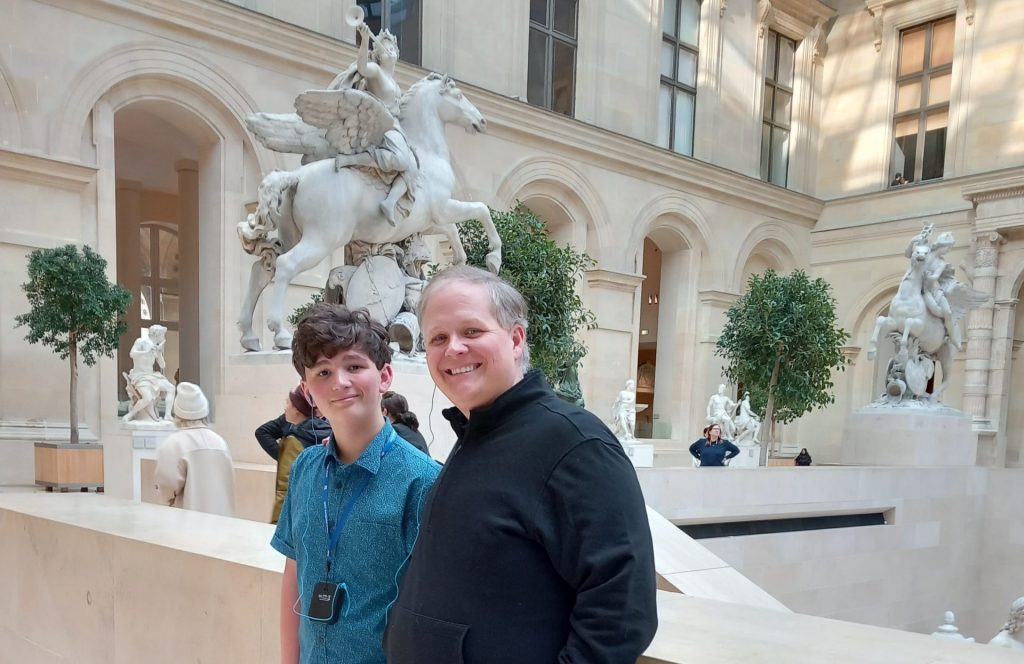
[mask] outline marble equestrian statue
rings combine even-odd
[[[123,422],[159,422],[161,418],[157,411],[158,400],[163,396],[165,407],[163,421],[172,421],[172,406],[175,394],[175,386],[166,377],[163,372],[166,368],[165,352],[166,336],[166,327],[159,325],[151,325],[148,330],[148,337],[144,336],[137,339],[130,350],[133,366],[130,372],[121,372],[126,382],[126,389],[132,401],[132,406],[123,418]],[[159,368],[154,370],[154,363]]]
[[[750,404],[750,396],[749,392],[745,392],[744,397],[738,405],[739,412],[734,421],[735,429],[735,438],[732,442],[738,445],[745,444],[760,444],[759,436],[762,424],[760,419],[752,410]]]
[[[732,441],[736,434],[735,424],[733,418],[737,404],[726,395],[727,386],[721,383],[717,392],[710,397],[706,412],[706,419],[708,426],[718,424],[722,430],[722,438]]]
[[[483,133],[487,122],[449,76],[431,73],[401,94],[392,74],[398,46],[387,32],[362,41],[357,62],[336,78],[329,89],[304,91],[294,102],[298,113],[279,115],[257,113],[246,120],[250,129],[263,144],[274,151],[303,154],[303,165],[296,170],[270,172],[258,186],[256,211],[237,227],[244,251],[256,257],[238,321],[245,350],[261,350],[252,322],[258,297],[273,279],[274,283],[266,319],[276,348],[291,348],[291,333],[284,322],[284,303],[288,284],[299,274],[319,264],[334,251],[356,240],[371,245],[398,243],[417,233],[441,233],[449,240],[455,263],[465,263],[466,255],[455,224],[468,220],[480,221],[489,240],[486,267],[497,274],[501,264],[501,242],[485,203],[460,201],[452,197],[455,183],[444,126],[457,125],[472,133]],[[367,54],[368,42],[374,41],[374,53]],[[358,17],[362,35],[370,34]]]
[[[937,403],[949,384],[954,353],[960,349],[962,342],[960,323],[970,310],[987,301],[986,295],[955,279],[955,269],[945,260],[945,254],[956,244],[952,234],[945,231],[933,240],[934,224],[925,224],[921,232],[912,239],[905,252],[910,264],[886,315],[878,317],[868,348],[868,360],[876,358],[878,342],[884,337],[892,337],[897,352],[888,367],[885,392],[875,403],[894,405],[916,401],[926,405]],[[931,394],[927,393],[927,384],[934,374],[937,365],[942,366],[942,382]]]
[[[1002,629],[989,641],[989,645],[1000,647],[1015,651],[1024,652],[1024,597],[1020,597],[1012,603],[1008,618]]]
[[[624,389],[619,392],[612,409],[612,415],[613,431],[621,443],[633,443],[637,442],[635,435],[636,413],[647,408],[647,404],[636,404],[635,382],[631,379],[626,381]]]

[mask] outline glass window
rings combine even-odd
[[[140,316],[142,320],[164,325],[170,329],[177,329],[179,312],[179,246],[177,228],[174,224],[159,222],[143,222],[140,227],[140,258],[142,266],[140,281]]]
[[[531,0],[527,98],[529,103],[571,116],[574,111],[575,83],[575,59],[577,44],[577,0]]]
[[[893,142],[891,150],[889,173],[890,186],[898,186],[911,182],[941,178],[943,174],[948,121],[955,22],[951,16],[901,31],[899,62],[896,81],[896,103],[893,120]]]
[[[796,42],[771,29],[767,34],[762,122],[761,179],[780,186],[787,186],[788,174],[789,140],[792,116],[793,82],[795,78],[795,58]]]
[[[398,40],[401,60],[419,65],[421,58],[421,0],[363,0],[358,3],[365,13],[365,23],[376,35],[382,29],[388,29]],[[357,44],[359,38],[357,33]]]
[[[664,0],[662,19],[663,38],[661,54],[659,106],[658,145],[692,157],[697,74],[700,13],[700,0]]]

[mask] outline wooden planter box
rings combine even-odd
[[[102,493],[104,480],[103,469],[103,449],[101,444],[93,443],[60,443],[39,442],[35,444],[35,484],[46,487],[49,492],[55,489],[65,492],[70,490],[85,491],[91,488]]]

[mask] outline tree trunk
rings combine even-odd
[[[76,445],[79,441],[78,415],[77,392],[78,375],[77,358],[77,337],[72,333],[69,340],[69,356],[71,368],[70,381],[70,442]]]
[[[774,446],[775,436],[774,401],[775,400],[774,389],[778,382],[778,376],[782,357],[780,353],[776,359],[770,380],[766,407],[764,421],[768,428],[767,440],[762,440],[760,455],[760,466],[767,466],[768,446]]]

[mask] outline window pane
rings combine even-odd
[[[897,97],[896,112],[898,113],[919,108],[921,105],[921,82],[917,80],[905,84],[899,85],[897,91]]]
[[[791,117],[791,110],[792,94],[780,89],[776,89],[775,95],[774,122],[789,126]]]
[[[383,10],[383,6],[381,0],[376,0],[369,2],[358,2],[359,6],[364,10],[364,21],[374,34],[378,34],[382,26]],[[357,47],[362,39],[357,31],[356,38]]]
[[[762,128],[761,152],[760,169],[761,179],[767,181],[769,176],[770,141],[771,131],[771,126],[763,123]]]
[[[664,0],[663,4],[662,25],[663,34],[664,33],[674,37],[677,35],[677,4],[679,0]]]
[[[662,147],[669,148],[672,114],[672,105],[673,87],[662,85],[659,91],[658,130],[657,144]]]
[[[928,105],[931,105],[948,102],[950,97],[950,89],[951,73],[944,74],[931,77],[928,89]]]
[[[573,38],[576,38],[576,28],[577,4],[576,0],[554,0],[554,29],[559,32]]]
[[[789,131],[773,127],[771,130],[771,148],[770,181],[774,184],[785,187],[787,183]]]
[[[948,111],[944,110],[940,112],[929,114],[926,120],[926,129],[924,141],[924,151],[922,165],[922,179],[927,180],[942,177],[945,151],[946,135],[946,130],[948,123]]]
[[[675,52],[676,48],[673,43],[669,42],[663,41],[661,51],[661,60],[660,71],[661,75],[674,79],[674,68]]]
[[[568,115],[573,114],[574,88],[575,47],[553,39],[554,53],[552,75],[552,110]]]
[[[766,84],[764,86],[763,117],[766,120],[771,120],[772,115],[774,88],[772,85]]]
[[[680,48],[678,51],[678,66],[677,81],[695,88],[696,84],[697,55],[687,50]]]
[[[932,43],[931,50],[930,66],[933,67],[951,63],[953,58],[955,20],[951,18],[933,25]]]
[[[546,99],[545,94],[546,84],[545,75],[547,59],[546,49],[549,39],[540,31],[531,28],[529,40],[528,69],[528,102],[535,105],[546,106]]]
[[[675,94],[674,143],[673,149],[677,152],[688,156],[692,155],[694,104],[694,95],[681,90],[676,90]]]
[[[548,24],[547,17],[548,0],[530,0],[530,20],[545,26]]]
[[[175,289],[169,289],[165,288],[161,290],[160,301],[160,320],[164,322],[177,322],[179,319],[179,297]]]
[[[151,258],[151,227],[142,227],[140,230],[140,260],[141,276],[148,277],[152,275]]]
[[[918,126],[917,116],[909,119],[897,121],[894,127],[894,142],[891,163],[891,170],[895,173],[901,173],[907,181],[913,181],[915,176],[915,162]]]
[[[793,85],[795,61],[795,42],[784,37],[780,37],[778,48],[778,62],[777,81],[782,85],[791,89]]]
[[[698,46],[698,39],[700,15],[700,0],[682,0],[680,4],[679,21],[679,29],[678,36],[679,40],[694,46]]]
[[[765,78],[774,81],[776,77],[776,50],[778,39],[778,34],[773,31],[769,31],[766,43],[765,72]]]
[[[390,0],[390,30],[397,38],[400,49],[400,58],[404,61],[419,65],[421,56],[420,39],[420,0]]]
[[[926,27],[921,27],[905,31],[901,35],[901,46],[899,70],[899,75],[905,75],[923,70]]]
[[[140,291],[140,314],[142,320],[152,320],[152,289],[150,285],[142,285]]]
[[[159,266],[159,276],[163,279],[177,279],[179,275],[179,268],[178,261],[179,257],[178,240],[178,236],[166,230],[162,229],[156,233],[159,240],[159,252],[158,256]]]

